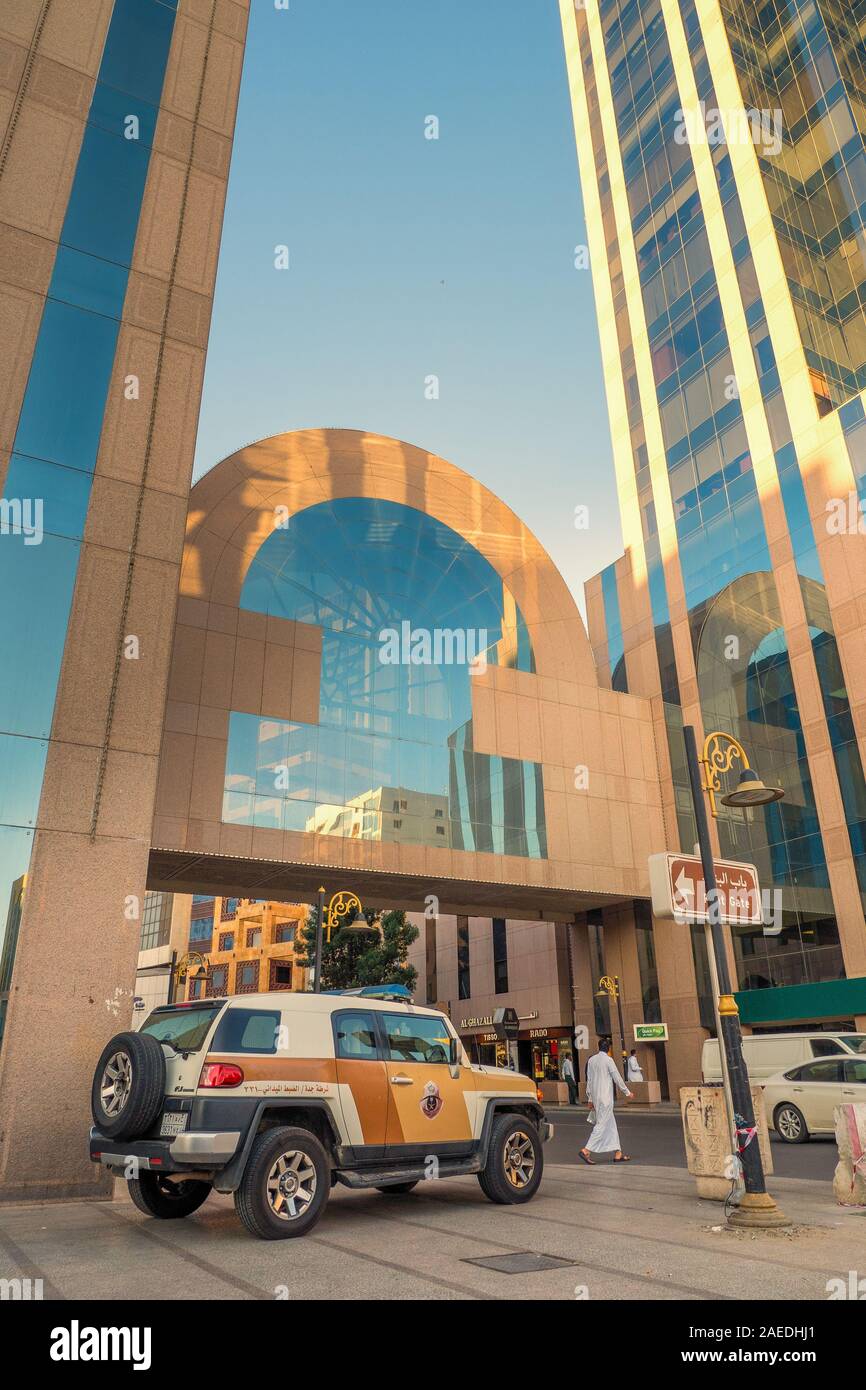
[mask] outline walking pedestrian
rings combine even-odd
[[[577,1105],[577,1085],[574,1067],[572,1059],[570,1055],[566,1055],[562,1064],[562,1078],[568,1087],[569,1105]]]
[[[590,1154],[597,1152],[615,1152],[614,1162],[629,1162],[629,1158],[622,1150],[614,1113],[614,1086],[618,1088],[628,1099],[632,1094],[609,1055],[610,1040],[600,1039],[598,1051],[587,1063],[586,1076],[587,1098],[591,1107],[589,1118],[593,1123],[593,1128],[587,1145],[580,1150],[580,1157],[587,1165],[594,1166],[595,1161]]]

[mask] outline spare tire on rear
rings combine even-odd
[[[93,1077],[91,1100],[93,1120],[100,1133],[109,1138],[122,1139],[139,1136],[148,1130],[162,1107],[165,1081],[165,1057],[160,1043],[152,1035],[125,1031],[114,1036],[103,1050]]]

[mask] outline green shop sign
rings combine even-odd
[[[668,1028],[666,1024],[662,1023],[655,1024],[638,1024],[634,1025],[634,1036],[636,1042],[663,1041],[668,1041]]]

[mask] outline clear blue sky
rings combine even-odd
[[[275,9],[271,0],[253,0],[199,433],[195,477],[249,441],[294,428],[341,426],[393,435],[440,454],[483,481],[521,516],[552,555],[582,606],[582,582],[620,554],[621,543],[590,272],[575,270],[573,249],[585,236],[557,0],[290,0],[289,11]],[[430,373],[440,377],[440,400],[426,401],[423,382]],[[590,530],[574,530],[574,507],[590,506]],[[290,270],[274,269],[275,245],[290,247]],[[423,138],[428,115],[440,119],[439,141]]]

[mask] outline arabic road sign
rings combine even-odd
[[[680,854],[664,853],[649,856],[650,880],[654,915],[686,924],[705,922],[707,917],[706,889],[700,857]],[[721,923],[735,926],[759,926],[763,924],[762,902],[757,870],[754,865],[715,859],[714,864],[720,901]]]
[[[660,1042],[669,1040],[668,1026],[664,1023],[656,1023],[652,1024],[634,1024],[634,1038],[636,1042]]]

